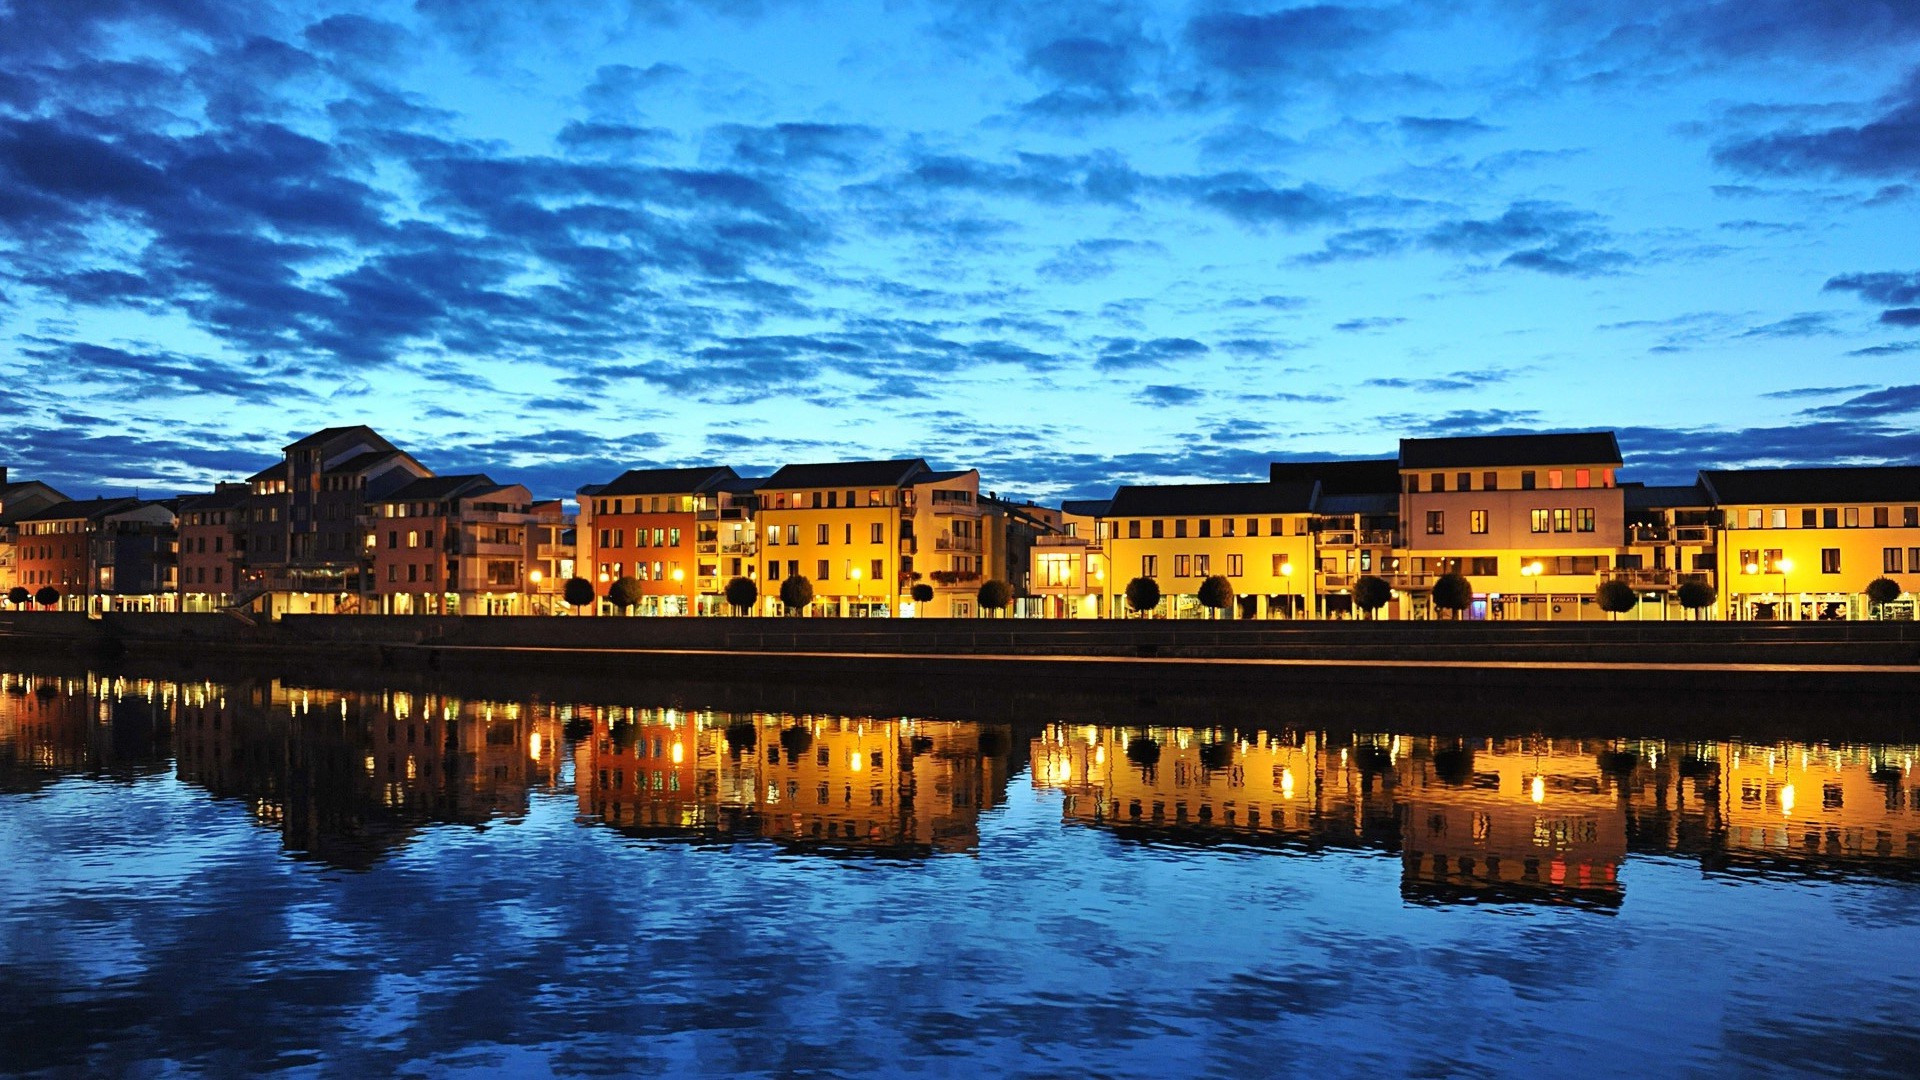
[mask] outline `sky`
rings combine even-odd
[[[1393,454],[1398,437],[1603,428],[1619,431],[1630,479],[1683,483],[1704,466],[1920,462],[1920,0],[1592,0],[1305,4],[1107,0],[0,0],[0,406],[0,463],[73,494],[175,494],[250,475],[308,430],[366,422],[440,473],[480,471],[557,496],[639,466],[716,463],[759,475],[784,462],[908,456],[982,472],[982,489],[1025,498],[1100,497],[1122,483],[1254,480],[1270,459]]]

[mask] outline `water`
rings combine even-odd
[[[225,683],[7,673],[0,678],[0,1058],[6,1071],[80,1075],[1168,1076],[1601,1074],[1920,1076],[1913,989],[1920,947],[1920,748],[1903,745],[1566,737],[1545,723],[1441,737],[1357,716],[1349,727],[1239,729],[714,711],[616,689],[469,698],[426,684],[344,690],[257,677]]]

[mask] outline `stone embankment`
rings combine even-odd
[[[55,652],[110,657],[295,660],[413,670],[521,668],[589,674],[826,679],[915,676],[1083,682],[1236,684],[1247,688],[1342,684],[1479,687],[1780,690],[1911,695],[1920,690],[1920,623],[1593,622],[1568,624],[1360,622],[917,620],[295,616],[259,626],[227,614],[117,615],[99,619],[59,612],[0,615],[0,656]]]

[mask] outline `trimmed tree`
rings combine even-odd
[[[1713,588],[1700,581],[1687,581],[1680,584],[1676,592],[1676,598],[1681,606],[1697,618],[1700,612],[1712,606],[1717,599]]]
[[[1137,614],[1145,614],[1158,606],[1162,597],[1161,589],[1153,578],[1143,576],[1132,579],[1125,588],[1125,597],[1129,608]]]
[[[596,593],[592,583],[584,577],[571,577],[564,585],[562,598],[570,606],[576,609],[590,607],[595,603]]]
[[[1473,596],[1471,582],[1463,575],[1455,572],[1442,575],[1433,584],[1431,599],[1435,607],[1449,612],[1451,618],[1457,619],[1471,605]]]
[[[1377,617],[1377,612],[1391,600],[1392,590],[1390,583],[1386,579],[1373,575],[1363,575],[1355,583],[1352,589],[1352,600],[1356,607],[1367,612],[1370,617]]]
[[[1231,584],[1225,576],[1213,575],[1205,579],[1198,588],[1196,596],[1199,603],[1216,617],[1234,603],[1234,592]]]
[[[930,585],[925,583],[916,583],[911,587],[910,594],[915,603],[925,604],[933,601],[935,594],[934,588]]]
[[[759,596],[759,592],[755,582],[745,577],[735,576],[728,581],[724,588],[724,599],[739,613],[745,614],[751,612]]]
[[[1596,590],[1596,600],[1600,608],[1611,616],[1631,612],[1640,602],[1639,593],[1626,583],[1618,580],[1610,580],[1601,583]]]
[[[32,592],[24,586],[14,586],[9,591],[8,598],[14,606],[25,606],[32,598]]]
[[[631,576],[624,576],[612,583],[607,592],[607,600],[624,614],[639,604],[644,591],[640,580]]]
[[[41,587],[34,595],[34,599],[40,606],[51,608],[58,604],[61,598],[61,592],[56,588],[50,585]]]
[[[1007,582],[996,579],[989,579],[981,584],[978,590],[976,599],[982,611],[992,611],[1002,614],[1010,604],[1013,597],[1011,588]]]
[[[816,593],[810,579],[803,575],[793,575],[783,580],[780,589],[780,598],[788,615],[798,615],[811,604]]]
[[[1868,583],[1863,594],[1876,611],[1898,599],[1902,591],[1900,585],[1891,579],[1883,576]]]

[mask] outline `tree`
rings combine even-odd
[[[1012,589],[1004,580],[990,579],[980,584],[976,598],[981,610],[1003,613],[1012,601]]]
[[[810,579],[803,575],[793,575],[781,581],[780,598],[788,614],[797,615],[811,604],[815,595],[814,588]]]
[[[1700,581],[1685,581],[1676,589],[1676,597],[1681,606],[1698,617],[1698,613],[1714,604],[1716,600],[1716,594],[1712,587]]]
[[[638,605],[644,593],[642,583],[632,576],[624,576],[612,583],[607,592],[607,600],[623,613]]]
[[[1624,581],[1610,580],[1600,584],[1596,591],[1596,599],[1600,608],[1611,615],[1626,613],[1634,609],[1640,601],[1639,593]]]
[[[932,602],[935,595],[934,589],[931,585],[923,583],[917,583],[911,586],[911,597],[917,603],[923,604]]]
[[[1868,583],[1864,591],[1865,597],[1876,610],[1898,599],[1902,591],[1900,585],[1891,579],[1883,576]]]
[[[1455,619],[1472,604],[1473,595],[1471,582],[1464,576],[1456,572],[1442,575],[1433,584],[1431,599],[1436,608],[1450,612]]]
[[[576,576],[569,579],[563,586],[563,600],[575,609],[592,606],[596,599],[596,593],[592,583],[585,578]]]
[[[35,594],[34,599],[40,606],[51,608],[58,604],[61,598],[61,592],[51,585],[41,587]]]
[[[1356,607],[1373,615],[1387,604],[1393,594],[1389,581],[1374,575],[1364,575],[1355,582],[1352,591],[1353,602]]]
[[[759,596],[758,588],[755,582],[745,577],[735,576],[728,581],[724,588],[724,598],[738,613],[749,613],[754,606]]]
[[[1143,614],[1156,608],[1160,602],[1162,593],[1159,586],[1153,578],[1143,576],[1132,579],[1125,588],[1125,596],[1129,607],[1137,614]]]
[[[1216,617],[1225,609],[1231,607],[1234,601],[1234,591],[1231,584],[1225,576],[1214,575],[1205,579],[1198,588],[1196,596],[1200,604],[1211,611]]]
[[[15,586],[8,592],[8,600],[17,607],[26,605],[32,598],[32,592],[23,586]]]

